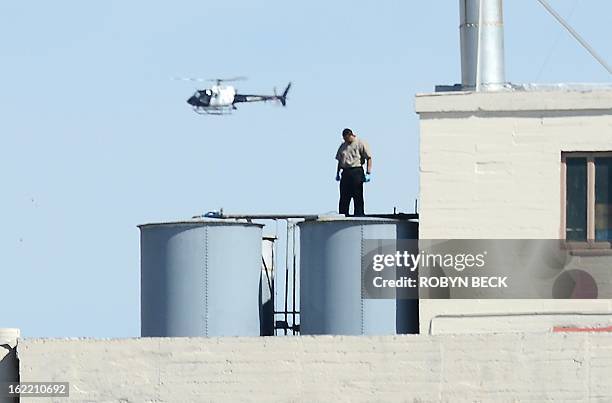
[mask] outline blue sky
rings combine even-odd
[[[334,156],[343,127],[350,127],[369,142],[374,154],[374,179],[366,186],[366,212],[412,211],[418,191],[418,119],[413,111],[414,93],[431,91],[436,84],[452,84],[460,80],[457,0],[417,1],[384,0],[374,1],[194,1],[159,2],[147,1],[25,1],[0,3],[0,83],[0,174],[2,179],[0,253],[2,276],[0,298],[0,327],[20,327],[24,336],[77,336],[118,337],[139,336],[139,223],[180,219],[222,207],[228,212],[322,213],[337,209]],[[607,82],[611,77],[534,1],[505,1],[506,76],[511,82]],[[236,84],[240,91],[265,94],[294,81],[287,109],[270,104],[239,105],[239,112],[227,117],[205,117],[194,114],[185,102],[195,89],[194,84],[169,80],[174,76],[216,77],[246,75],[250,80]],[[551,0],[551,4],[612,64],[610,34],[612,3],[604,0]]]

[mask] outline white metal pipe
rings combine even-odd
[[[478,44],[478,30],[479,8],[479,0],[460,0],[460,36],[461,58],[462,86],[467,89],[475,89],[476,85]]]
[[[466,90],[473,90],[477,88],[481,90],[494,90],[502,88],[505,83],[504,58],[503,23],[503,13],[502,0],[460,0],[460,22],[462,85]]]
[[[481,17],[482,22],[480,39],[481,63],[480,69],[481,73],[480,80],[481,87],[485,90],[494,90],[502,88],[505,83],[504,54],[503,10],[502,0],[482,0]]]
[[[481,11],[483,7],[483,0],[479,0],[478,26],[477,33],[478,31],[477,40],[478,38],[477,49],[476,72],[476,90],[477,92],[481,91],[482,77],[481,65],[482,55],[482,36],[483,18],[483,14]]]

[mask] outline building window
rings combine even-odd
[[[564,210],[563,208],[564,237],[567,242],[606,247],[612,246],[612,152],[569,152],[562,154],[563,200]]]

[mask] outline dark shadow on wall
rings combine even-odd
[[[19,382],[19,361],[17,355],[17,347],[14,348],[7,344],[2,344],[0,347],[1,351],[8,350],[8,354],[0,360],[0,374],[9,374],[8,378],[9,379],[0,379],[0,384],[3,384],[7,382]],[[19,398],[10,398],[6,397],[8,390],[1,390],[0,401],[3,402],[19,402]],[[10,374],[15,374],[11,376]]]

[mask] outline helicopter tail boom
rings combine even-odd
[[[233,103],[252,102],[278,101],[284,106],[286,106],[287,95],[291,86],[290,82],[285,89],[282,95],[251,95],[237,94],[235,95]]]

